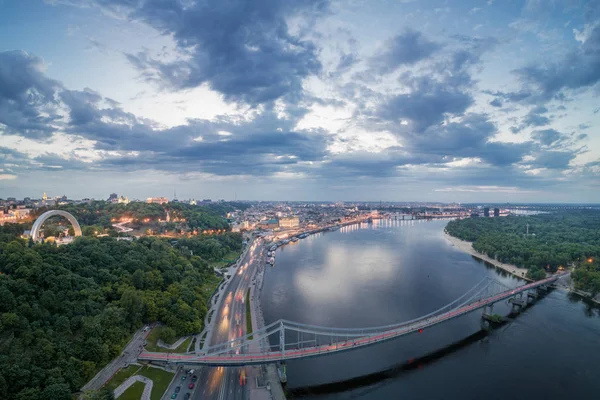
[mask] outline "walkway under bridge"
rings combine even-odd
[[[538,290],[545,290],[558,279],[568,273],[560,273],[545,279],[515,288],[510,288],[494,279],[485,278],[462,296],[445,306],[428,314],[412,320],[389,325],[367,328],[332,328],[310,325],[284,320],[279,320],[259,330],[231,341],[206,348],[200,353],[175,354],[171,353],[143,352],[139,355],[138,360],[185,364],[190,365],[235,366],[281,362],[288,360],[319,356],[361,348],[411,334],[420,333],[430,327],[478,310],[483,309],[484,316],[489,316],[494,304],[506,300],[512,304],[513,310],[518,312],[520,308],[536,298]]]

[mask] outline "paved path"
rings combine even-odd
[[[263,368],[260,366],[247,367],[249,380],[250,384],[249,388],[251,400],[268,400],[272,399],[285,400],[285,396],[279,378],[275,364],[269,364]],[[250,289],[250,294],[251,316],[253,331],[260,329],[265,325],[264,318],[260,304],[260,297],[262,290],[265,268],[265,264],[261,257],[258,268],[255,272]],[[250,353],[254,350],[259,350],[255,347],[261,347],[264,351],[269,344],[264,342],[259,343],[251,343]],[[257,388],[257,378],[260,377],[265,382],[266,387]]]
[[[145,386],[140,400],[151,400],[151,394],[153,386],[153,381],[146,377],[139,375],[135,375],[130,377],[124,382],[120,385],[114,390],[114,395],[116,399],[123,394],[126,390],[136,382],[142,382]]]
[[[121,355],[113,360],[100,371],[87,383],[81,388],[82,392],[90,390],[99,390],[119,369],[124,368],[129,365],[137,363],[137,357],[143,349],[143,344],[151,330],[144,332],[143,328],[140,328],[134,335],[130,341],[125,347]]]
[[[157,344],[158,347],[166,348],[171,350],[175,349],[180,346],[183,342],[189,338],[189,336],[184,336],[179,339],[174,343],[170,345],[168,344],[167,344],[160,339],[158,339]]]

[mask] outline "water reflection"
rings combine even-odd
[[[477,393],[477,398],[512,398],[518,392],[524,398],[587,398],[585,394],[600,391],[600,380],[591,378],[597,375],[595,354],[600,347],[600,319],[598,310],[560,290],[555,290],[512,322],[485,337],[449,353],[444,351],[446,344],[468,337],[479,330],[479,314],[471,314],[463,321],[441,325],[437,332],[427,332],[415,342],[412,337],[348,353],[337,358],[326,357],[288,364],[288,387],[299,394],[313,393],[325,398],[403,399],[424,398],[463,398],[465,393]],[[268,270],[261,300],[266,323],[282,318],[307,323],[340,327],[375,326],[410,319],[438,308],[457,298],[485,276],[494,277],[509,286],[521,285],[523,281],[461,252],[446,241],[442,234],[445,221],[425,221],[377,220],[370,224],[354,225],[312,236],[278,250],[276,267]],[[428,368],[407,368],[414,353],[443,342],[444,337],[451,341],[420,355],[435,351],[442,355],[420,365]],[[335,390],[301,392],[298,388],[332,384]],[[389,373],[398,369],[403,373]]]

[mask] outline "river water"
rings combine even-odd
[[[288,391],[295,397],[311,397],[321,399],[499,399],[513,398],[534,399],[597,399],[600,395],[600,311],[560,290],[554,290],[506,324],[488,333],[480,329],[480,312],[475,312],[410,336],[346,353],[288,362]],[[414,318],[439,308],[457,298],[488,275],[511,287],[522,285],[522,281],[479,261],[453,247],[443,236],[444,221],[404,221],[380,220],[373,223],[348,226],[337,231],[317,234],[278,249],[274,268],[267,268],[261,299],[266,324],[281,318],[304,323],[336,327],[363,327],[383,325]],[[498,304],[493,311],[508,315],[508,305]]]

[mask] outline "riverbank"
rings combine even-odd
[[[489,263],[502,270],[520,278],[530,281],[527,277],[526,279],[527,269],[518,267],[514,265],[510,264],[506,264],[478,252],[472,247],[472,242],[464,241],[450,235],[444,231],[444,238],[449,241],[452,245],[458,249],[475,257]]]

